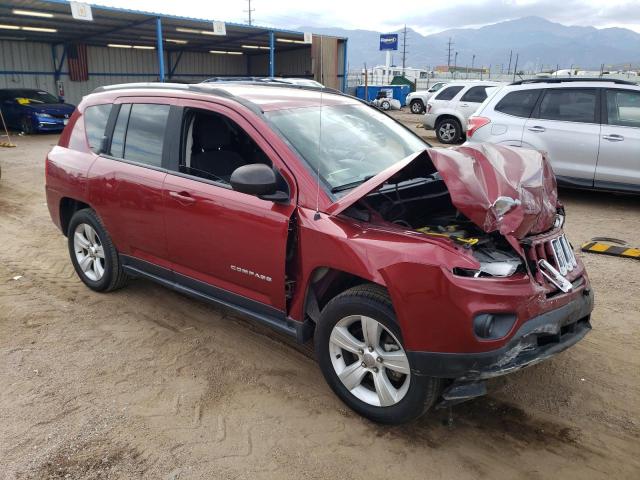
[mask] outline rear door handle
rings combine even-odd
[[[463,107],[468,107],[469,105],[465,103],[464,103],[459,106]]]
[[[527,130],[534,132],[545,132],[546,129],[544,127],[540,126],[532,126],[527,128],[529,129]]]
[[[603,137],[602,138],[606,140],[616,142],[625,140],[623,139],[625,138],[621,135],[615,134],[610,134],[608,135],[603,135]]]
[[[184,191],[180,192],[173,191],[169,191],[169,195],[173,198],[177,200],[179,203],[187,205],[195,203],[196,200],[189,193]]]

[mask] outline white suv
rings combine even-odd
[[[407,95],[406,100],[406,105],[410,106],[410,111],[415,114],[420,114],[424,112],[426,106],[429,99],[437,92],[449,82],[436,82],[427,90],[421,90],[413,92]]]
[[[549,160],[560,184],[577,187],[640,193],[640,85],[620,80],[587,79],[581,78],[559,79],[553,78],[521,81],[502,88],[488,99],[469,120],[467,133],[468,143],[480,143],[487,142],[531,148],[547,152]]]
[[[440,143],[447,144],[461,143],[464,139],[464,134],[467,127],[467,118],[472,115],[475,111],[487,98],[488,94],[494,90],[501,83],[486,81],[456,81],[448,84],[428,101],[423,121],[425,128],[435,129],[437,137]]]

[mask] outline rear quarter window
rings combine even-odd
[[[470,88],[467,92],[465,92],[460,101],[463,101],[473,103],[482,103],[487,97],[487,86],[475,86]]]
[[[102,105],[96,105],[87,107],[84,112],[84,120],[87,139],[91,150],[95,153],[99,153],[112,106],[111,104],[104,104]]]
[[[446,88],[436,95],[435,100],[450,100],[454,98],[464,87],[462,86],[452,86]]]
[[[513,91],[504,96],[496,105],[494,109],[499,112],[519,117],[528,118],[530,117],[540,94],[540,89],[532,89],[530,90]]]

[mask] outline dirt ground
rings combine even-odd
[[[346,409],[326,385],[316,364],[302,349],[240,317],[141,280],[113,294],[97,294],[84,287],[71,268],[65,239],[50,221],[44,194],[44,156],[57,136],[16,137],[17,148],[0,150],[0,478],[7,479],[281,479],[285,478],[406,479],[640,479],[640,261],[583,254],[597,296],[592,331],[579,345],[547,362],[490,383],[490,395],[453,408],[453,424],[446,425],[447,411],[437,411],[410,425],[392,428],[375,425]],[[574,245],[603,234],[640,244],[640,199],[609,194],[561,191],[568,214],[566,230]]]

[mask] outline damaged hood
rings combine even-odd
[[[337,215],[374,190],[395,177],[403,177],[403,171],[429,167],[429,162],[438,171],[450,194],[453,205],[463,214],[486,232],[497,231],[503,235],[512,235],[518,238],[548,230],[554,223],[557,207],[557,188],[554,174],[545,156],[540,151],[489,144],[481,144],[448,148],[429,148],[411,155],[393,165],[354,189],[327,208],[327,213]]]

